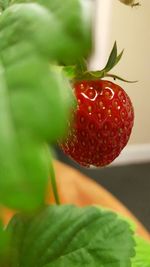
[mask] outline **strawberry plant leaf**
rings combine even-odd
[[[50,48],[52,46],[54,51],[52,51],[51,55],[56,55],[58,62],[62,65],[72,65],[76,63],[81,57],[88,57],[91,51],[92,43],[91,35],[92,27],[91,12],[89,12],[90,8],[90,1],[78,0],[65,0],[65,2],[61,0],[57,0],[53,1],[49,0],[45,1],[41,0],[14,0],[13,2],[19,3],[24,2],[34,2],[38,3],[46,8],[56,19],[59,26],[61,30],[61,34],[59,33],[55,39],[53,35],[48,35],[51,39],[49,43]],[[53,28],[52,24],[49,28]],[[55,24],[54,28],[55,30],[56,26]]]
[[[28,43],[30,43],[30,50],[32,47],[32,51],[40,53],[42,56],[46,56],[47,58],[56,60],[59,53],[59,44],[57,47],[56,43],[63,33],[60,25],[57,20],[53,14],[49,12],[49,10],[45,8],[38,4],[32,3],[23,3],[21,4],[15,4],[6,9],[2,14],[0,22],[0,28],[1,34],[0,36],[2,40],[0,46],[0,50],[4,50],[5,54],[7,55],[7,59],[12,60],[15,53],[13,48],[16,48],[18,52],[18,62],[22,54],[22,45],[23,47],[23,52],[29,53]],[[9,29],[8,25],[12,25]],[[10,49],[12,46],[12,50]],[[28,27],[25,26],[28,25]]]
[[[44,267],[80,266],[99,267],[99,266],[108,267],[127,267],[131,266],[131,258],[134,254],[134,243],[132,239],[132,233],[128,224],[124,221],[118,218],[114,213],[102,210],[97,207],[78,208],[74,206],[63,205],[59,206],[53,206],[47,207],[34,217],[28,219],[20,215],[15,216],[10,223],[7,230],[12,236],[10,248],[12,248],[10,258],[14,262],[10,264],[10,266],[33,267],[33,266]]]
[[[114,66],[116,62],[117,56],[117,43],[115,42],[110,55],[107,63],[104,69],[106,72],[110,71]]]
[[[6,239],[4,230],[3,229],[3,225],[1,219],[0,222],[0,255],[3,248],[4,246],[5,248],[6,243]]]
[[[138,236],[137,235],[135,239],[136,243],[136,254],[134,258],[132,260],[132,267],[150,267],[150,244],[149,242],[144,240]]]
[[[76,63],[83,57],[88,58],[86,57],[90,55],[92,43],[91,40],[91,32],[92,28],[91,17],[91,12],[89,12],[90,8],[90,3],[89,1],[77,0],[65,0],[65,4],[63,0],[57,0],[53,1],[49,0],[48,1],[38,0],[39,3],[46,6],[49,10],[53,12],[58,19],[61,24],[65,35],[67,34],[68,38],[66,48],[68,49],[63,49],[60,58],[60,62],[64,64],[65,65],[71,65]]]
[[[124,51],[123,49],[119,55],[117,55],[117,43],[115,42],[110,55],[107,63],[105,67],[102,71],[105,71],[103,72],[108,73],[112,68],[116,66],[121,59]]]
[[[63,69],[58,70],[49,62],[67,61],[74,61],[81,56],[82,52],[89,51],[90,45],[90,24],[85,22],[82,14],[83,10],[79,1],[75,0],[71,4],[58,1],[54,4],[50,0],[43,6],[43,2],[37,1],[33,3],[26,2],[28,3],[15,4],[13,3],[22,1],[11,1],[11,5],[2,13],[0,21],[0,71],[1,75],[0,84],[1,91],[0,120],[0,142],[1,146],[0,157],[0,171],[3,178],[0,181],[0,202],[14,209],[31,210],[39,207],[44,203],[44,199],[47,183],[49,166],[49,162],[45,142],[53,142],[63,135],[66,131],[67,121],[73,102],[72,90],[69,83],[64,74]],[[4,10],[4,2],[6,6],[7,1],[2,1]],[[68,12],[68,4],[70,8],[70,12]],[[70,26],[71,21],[74,23]]]
[[[2,11],[6,9],[9,5],[10,0],[0,0],[0,10]]]
[[[0,154],[0,171],[2,179],[0,179],[0,202],[14,209],[20,209],[26,211],[35,209],[43,205],[44,201],[47,184],[49,169],[49,159],[45,143],[54,141],[65,133],[68,118],[73,101],[70,85],[62,71],[56,71],[54,66],[50,65],[49,60],[55,55],[57,59],[58,47],[55,51],[56,45],[51,45],[52,35],[55,40],[61,32],[56,20],[47,9],[38,4],[17,4],[10,7],[2,13],[0,21],[0,90],[1,94],[0,103],[0,143],[1,147]],[[53,55],[52,51],[56,52]]]
[[[36,65],[32,65],[28,60],[22,63],[27,63],[28,68],[28,73],[18,68],[21,74],[17,77],[12,75],[14,73],[13,64],[5,67],[1,66],[1,77],[0,122],[0,143],[1,147],[0,154],[0,169],[2,178],[0,181],[0,202],[12,208],[28,209],[32,210],[43,203],[46,189],[49,169],[49,164],[48,157],[43,140],[51,140],[58,137],[55,133],[59,126],[60,133],[65,125],[60,121],[65,119],[67,108],[67,104],[65,107],[65,96],[57,89],[61,88],[61,79],[59,82],[57,75],[56,83],[53,76],[50,75],[49,68],[46,69],[47,75],[47,84],[42,83],[44,79],[46,80],[46,75],[38,76],[36,82],[34,80],[35,88],[33,85],[33,81],[28,79],[31,73],[32,74],[36,75],[37,66],[41,68],[41,74],[43,70],[38,61]],[[55,81],[55,93],[51,94],[49,87],[54,85]],[[15,69],[20,66],[14,65]],[[55,114],[56,110],[61,112]],[[23,90],[24,85],[27,90]],[[5,71],[5,77],[2,76]],[[57,103],[60,104],[57,109]],[[56,104],[55,106],[54,100],[56,100]],[[49,117],[44,115],[49,114]],[[24,84],[23,81],[23,75],[24,77]],[[10,107],[12,112],[10,113]]]
[[[8,250],[8,246],[10,241],[9,237],[10,239],[10,237],[8,233],[9,232],[4,231],[4,227],[1,220],[0,221],[0,266],[5,266],[4,263],[6,259]]]
[[[114,66],[118,64],[118,63],[121,59],[123,55],[124,51],[123,49],[120,54],[117,56],[116,61]]]

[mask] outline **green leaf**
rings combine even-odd
[[[70,110],[74,102],[71,87],[62,70],[58,71],[49,62],[54,45],[50,45],[51,37],[55,38],[60,31],[59,27],[55,26],[55,21],[47,9],[37,4],[20,4],[9,7],[1,16],[0,21],[0,148],[0,202],[9,207],[15,209],[20,209],[24,211],[31,211],[40,207],[44,202],[48,179],[49,169],[49,155],[45,143],[55,141],[65,133]]]
[[[108,73],[112,68],[116,66],[121,59],[124,51],[123,49],[122,51],[118,56],[117,53],[117,45],[116,40],[115,42],[110,55],[107,63],[104,69],[102,70],[106,73]]]
[[[3,68],[5,73],[5,77],[8,89],[10,91],[11,109],[14,116],[15,122],[21,129],[30,131],[31,133],[50,140],[55,140],[63,134],[65,130],[68,116],[72,102],[73,97],[71,88],[62,71],[56,71],[53,67],[49,65],[49,58],[45,58],[51,51],[50,46],[52,35],[54,39],[57,31],[57,26],[51,17],[49,11],[42,7],[36,4],[19,4],[11,7],[6,10],[1,17],[0,26],[3,30],[0,36],[0,56],[1,54]],[[10,29],[7,25],[11,25]],[[51,30],[51,28],[55,28],[55,30]]]
[[[134,243],[132,239],[132,233],[128,224],[124,221],[118,218],[114,213],[105,211],[95,207],[77,208],[74,206],[65,206],[51,206],[46,208],[38,214],[30,219],[25,218],[20,215],[15,216],[10,223],[7,231],[12,234],[12,238],[10,246],[12,250],[9,258],[12,260],[10,266],[13,267],[19,266],[24,267],[51,267],[74,266],[79,267],[83,266],[96,267],[127,267],[131,266],[131,258],[134,254]]]
[[[5,233],[3,229],[3,225],[1,219],[0,222],[0,255],[1,253],[1,252],[5,246],[6,244],[6,240]]]
[[[4,231],[4,227],[0,219],[0,266],[4,266],[5,267],[4,262],[6,259],[8,255],[7,252],[8,254],[8,246],[10,241],[10,237],[8,233],[9,232]]]
[[[92,22],[91,15],[90,2],[81,0],[64,0],[66,1],[58,0],[53,1],[49,0],[44,1],[42,0],[17,0],[13,2],[36,2],[43,6],[56,18],[55,25],[49,24],[49,30],[45,29],[45,33],[47,30],[47,38],[50,38],[49,45],[52,50],[51,56],[57,57],[58,62],[62,65],[72,65],[76,63],[81,57],[86,57],[90,55],[92,44],[91,34],[92,30]],[[57,28],[58,25],[60,29],[59,35],[58,33],[55,39],[54,33],[49,35],[50,30],[53,31]]]
[[[118,64],[118,63],[121,59],[123,55],[124,51],[123,49],[120,54],[117,56],[116,61],[114,66]]]
[[[7,60],[13,60],[14,53],[14,49],[17,49],[18,53],[18,60],[24,52],[29,53],[29,43],[34,53],[36,50],[44,56],[55,59],[56,60],[59,48],[59,44],[57,47],[56,43],[63,33],[60,26],[55,17],[49,10],[45,8],[38,4],[30,3],[26,4],[25,2],[21,4],[16,4],[11,6],[4,11],[0,19],[0,37],[1,41],[0,46],[0,51],[4,50],[4,52],[7,56]]]
[[[135,256],[132,260],[132,267],[150,267],[150,244],[149,242],[144,240],[138,236],[135,238],[136,244],[136,254]]]
[[[20,209],[26,211],[31,211],[38,208],[39,206],[43,205],[47,186],[49,169],[48,154],[46,151],[45,146],[37,142],[33,139],[23,134],[16,133],[7,117],[4,118],[9,121],[7,121],[9,127],[3,124],[0,128],[0,144],[1,148],[0,155],[0,173],[1,177],[0,182],[0,202],[9,207],[15,209]]]
[[[110,71],[114,66],[116,62],[117,54],[117,43],[115,42],[110,55],[107,63],[104,69],[105,69],[106,72]]]
[[[19,64],[11,64],[5,67],[1,66],[0,89],[1,94],[0,103],[0,143],[1,147],[0,154],[0,172],[2,179],[0,179],[0,202],[12,208],[21,209],[32,210],[43,204],[46,190],[49,168],[49,164],[48,155],[45,148],[44,139],[52,140],[57,138],[64,131],[65,123],[65,118],[69,111],[67,103],[67,96],[65,97],[67,86],[63,85],[63,79],[58,80],[58,75],[57,77],[50,75],[49,65],[44,69],[42,63],[40,66],[40,61],[36,61],[36,64],[31,65],[34,61],[30,55],[30,58]],[[54,93],[51,93],[50,87],[55,85],[55,89]],[[37,79],[33,81],[30,75],[34,75],[35,78],[38,73]],[[65,86],[64,95],[61,90],[61,86]],[[14,75],[18,67],[18,76]],[[39,67],[39,74],[37,71]],[[68,92],[71,91],[69,87]],[[44,75],[42,72],[45,70]]]
[[[6,9],[9,5],[10,0],[0,0],[0,10],[2,11]]]

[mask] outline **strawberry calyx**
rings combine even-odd
[[[81,59],[80,62],[77,63],[76,66],[66,66],[63,68],[67,76],[70,80],[78,81],[83,80],[98,80],[106,77],[110,77],[114,79],[115,81],[116,79],[129,83],[134,83],[138,81],[130,81],[123,78],[117,75],[109,73],[110,70],[117,65],[120,60],[121,60],[124,50],[123,49],[119,55],[118,56],[117,45],[116,40],[115,42],[111,52],[105,67],[101,70],[95,71],[88,71],[87,68],[87,61],[86,63],[85,59]]]

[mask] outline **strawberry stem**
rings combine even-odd
[[[58,192],[57,187],[56,179],[55,174],[54,168],[52,162],[52,160],[50,160],[50,178],[53,192],[56,204],[59,205],[60,205],[60,201]]]

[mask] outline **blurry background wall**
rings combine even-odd
[[[115,40],[117,41],[119,51],[125,49],[123,57],[120,63],[113,70],[113,72],[129,80],[138,80],[138,83],[132,84],[123,83],[119,81],[117,81],[127,92],[131,98],[135,109],[135,123],[132,135],[129,144],[124,152],[125,154],[129,153],[132,157],[140,157],[144,159],[150,160],[150,1],[146,0],[139,0],[142,6],[132,8],[124,5],[116,0],[95,0],[97,6],[96,11],[97,15],[96,28],[96,51],[91,62],[91,67],[97,69],[101,66],[104,66],[109,54]],[[142,154],[138,156],[139,152]]]

